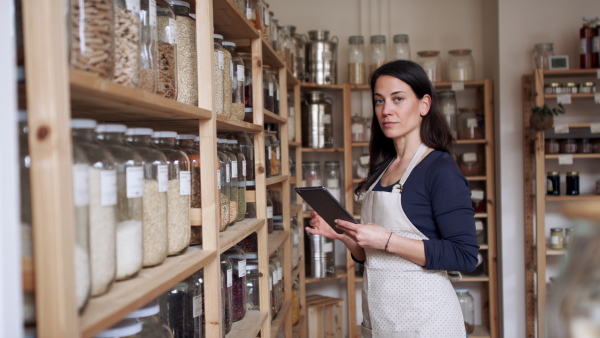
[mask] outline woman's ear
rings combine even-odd
[[[421,100],[420,115],[422,117],[423,117],[428,114],[431,106],[431,96],[427,94],[425,94]]]

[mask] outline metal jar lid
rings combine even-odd
[[[324,100],[325,96],[325,93],[320,91],[310,91],[305,93],[305,97],[309,102],[310,103],[315,103]]]
[[[570,171],[572,172],[567,172],[566,176],[579,176],[579,172],[577,171]]]
[[[555,171],[551,171],[553,172],[547,172],[547,175],[550,176],[558,176],[559,174],[559,172]]]
[[[455,50],[450,50],[448,53],[451,55],[456,56],[460,56],[469,55],[472,53],[471,49],[457,49]]]
[[[395,36],[394,34],[393,41],[395,43],[408,43],[409,41],[409,36],[406,34],[396,34]]]
[[[386,43],[386,39],[385,35],[374,35],[370,37],[370,40],[371,44],[376,44],[374,43],[380,44],[384,44]]]
[[[315,41],[324,41],[329,39],[329,31],[327,30],[312,30],[308,32],[309,39]]]
[[[421,51],[417,52],[417,55],[420,57],[435,57],[439,56],[440,52],[438,51],[433,50],[430,50],[426,51]]]
[[[359,35],[360,36],[350,36],[349,39],[349,44],[364,44],[364,37]]]

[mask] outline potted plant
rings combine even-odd
[[[530,123],[531,127],[537,130],[542,130],[551,129],[554,124],[554,116],[558,116],[560,114],[565,114],[566,111],[562,103],[558,103],[558,107],[551,108],[546,104],[542,107],[537,106],[532,108],[532,114],[530,119]]]

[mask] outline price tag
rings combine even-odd
[[[224,52],[219,50],[218,53],[218,68],[220,69],[224,69]]]
[[[245,80],[245,66],[243,65],[237,65],[237,80],[240,82],[244,82]]]
[[[221,190],[221,171],[219,170],[217,170],[217,186],[218,190]]]
[[[562,104],[571,104],[571,94],[558,94],[557,97],[557,103]]]
[[[271,152],[271,147],[269,147],[271,146],[267,147],[267,152],[268,160],[271,160],[272,159]]]
[[[232,80],[233,82],[234,78],[234,65],[232,61],[230,61],[230,77]]]
[[[323,117],[323,124],[331,124],[331,114],[324,114]]]
[[[202,310],[202,296],[200,295],[193,297],[193,318],[196,318],[201,316],[203,311]]]
[[[558,161],[559,165],[569,165],[573,164],[573,156],[570,154],[562,154],[558,156]]]
[[[477,162],[477,154],[473,152],[469,153],[464,153],[462,156],[463,162],[467,163],[476,162]]]
[[[554,131],[557,134],[564,134],[569,133],[569,125],[567,124],[555,124]]]
[[[337,188],[339,188],[339,183],[338,179],[327,179],[326,181],[326,185],[328,189]]]
[[[86,164],[74,164],[72,169],[73,179],[73,188],[74,206],[84,206],[89,204],[89,166]]]
[[[269,83],[268,86],[269,96],[272,97],[273,97],[274,93],[273,83]]]
[[[593,123],[590,125],[590,129],[591,133],[600,133],[600,123]]]
[[[313,179],[312,181],[312,185],[310,186],[321,186],[322,182],[321,183],[321,179]],[[305,182],[303,183],[305,184]],[[305,186],[307,185],[303,185]]]
[[[238,263],[238,277],[240,278],[246,276],[246,260],[240,260]]]
[[[180,195],[182,196],[186,196],[191,194],[191,172],[189,171],[180,171]]]
[[[158,165],[157,172],[158,170],[158,188],[159,192],[167,192],[168,190],[168,165]]]
[[[271,276],[269,276],[269,291],[272,291],[273,284],[273,280]]]
[[[272,206],[268,206],[267,209],[267,219],[272,219],[273,217],[273,208]]]
[[[112,206],[117,204],[117,185],[116,170],[103,170],[100,172],[101,186],[101,206]]]
[[[157,21],[156,17],[157,13],[156,6],[156,0],[150,0],[149,3],[149,18],[150,26],[155,27],[157,26]]]
[[[246,160],[242,161],[242,173],[243,177],[246,177]]]
[[[471,198],[474,200],[483,200],[484,198],[484,194],[483,190],[475,190],[471,191]]]
[[[600,93],[595,93],[594,96],[594,100],[596,104],[600,104]]]
[[[461,82],[452,82],[451,89],[452,87],[452,91],[463,91],[464,89],[464,82],[460,81]]]
[[[228,184],[231,180],[231,171],[230,164],[226,164],[226,182],[228,182]]]
[[[175,19],[169,18],[169,25],[167,28],[168,39],[170,44],[177,44],[177,29],[178,31],[177,23]]]
[[[144,180],[144,174],[142,166],[134,166],[126,168],[126,190],[127,198],[137,198],[143,196]]]
[[[232,285],[232,269],[228,269],[227,272],[227,287],[231,287]]]
[[[467,124],[467,128],[475,128],[479,125],[478,124],[477,118],[468,118],[466,122]]]

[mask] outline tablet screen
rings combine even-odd
[[[307,187],[295,188],[296,192],[303,198],[306,203],[310,205],[312,209],[316,211],[337,233],[343,233],[343,231],[337,228],[334,222],[336,219],[340,219],[355,223],[359,223],[335,198],[325,187],[320,186],[316,187]]]

